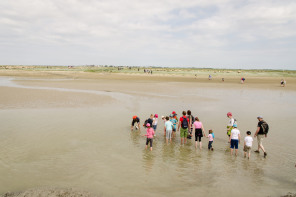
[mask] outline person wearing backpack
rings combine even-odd
[[[258,116],[257,118],[259,122],[258,121],[257,129],[254,136],[255,137],[257,136],[258,145],[258,149],[254,152],[259,153],[260,153],[260,148],[261,148],[264,154],[264,158],[266,158],[267,154],[263,146],[262,142],[265,137],[267,137],[268,132],[269,128],[268,124],[264,121],[262,116]]]
[[[186,111],[184,111],[182,112],[183,116],[179,118],[181,119],[180,120],[178,126],[178,131],[180,131],[181,143],[182,146],[183,142],[183,140],[185,145],[187,142],[188,129],[190,129],[189,119],[186,115]]]
[[[194,122],[194,118],[192,114],[191,115],[191,110],[188,110],[187,113],[187,117],[189,118],[189,122],[190,128],[188,131],[188,135],[187,138],[190,139],[192,138],[193,128],[193,126],[192,126]]]

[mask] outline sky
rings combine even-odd
[[[101,65],[179,67],[253,69],[285,69],[296,70],[296,0],[146,0],[25,0],[0,0],[0,65]]]

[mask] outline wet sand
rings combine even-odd
[[[76,188],[101,196],[174,196],[199,194],[212,196],[216,195],[225,196],[234,195],[249,196],[250,187],[257,191],[252,196],[280,196],[295,191],[295,137],[293,121],[296,117],[294,112],[295,106],[296,84],[294,78],[286,78],[287,86],[283,89],[279,84],[280,78],[262,77],[247,78],[245,84],[241,84],[238,77],[228,78],[223,83],[218,77],[210,81],[204,76],[198,79],[188,76],[117,74],[74,72],[47,72],[1,71],[0,76],[0,110],[1,119],[0,160],[1,185],[0,193],[14,191],[16,196],[72,196],[70,189],[61,194],[59,190],[43,189],[34,189],[20,194],[16,192],[38,187]],[[162,133],[163,124],[160,119],[153,154],[143,150],[145,139],[139,136],[145,132],[130,132],[131,117],[136,114],[143,120],[153,113],[167,116],[173,109],[179,113],[183,110],[191,109],[193,113],[201,118],[206,128],[214,128],[216,139],[214,143],[215,151],[211,154],[206,150],[207,140],[203,139],[204,151],[194,151],[193,141],[184,147],[180,146],[179,136],[169,148],[164,143]],[[238,119],[239,127],[244,137],[246,129],[255,132],[257,115],[263,115],[272,128],[270,136],[264,143],[269,154],[266,160],[252,152],[251,160],[247,161],[242,158],[242,147],[238,158],[229,157],[224,128],[227,122],[226,113],[231,110]],[[224,190],[230,185],[235,190]],[[79,195],[90,196],[89,193],[82,194],[78,192]],[[255,140],[253,149],[257,146]],[[212,184],[212,190],[207,188]]]

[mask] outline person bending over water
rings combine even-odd
[[[140,131],[140,118],[137,116],[133,116],[133,118],[131,126],[131,130],[132,132],[135,126],[137,130],[139,129]],[[136,127],[135,125],[136,122]]]

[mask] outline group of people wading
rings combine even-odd
[[[195,148],[202,149],[202,144],[201,137],[208,137],[208,150],[213,151],[213,142],[215,137],[214,133],[211,128],[206,136],[203,124],[199,119],[199,118],[192,115],[190,110],[182,112],[182,116],[178,119],[176,112],[174,111],[168,116],[162,116],[162,120],[164,123],[164,135],[166,139],[166,144],[172,143],[172,138],[176,137],[177,130],[180,134],[181,141],[181,145],[186,144],[188,139],[195,137]],[[230,145],[230,153],[232,156],[234,151],[237,157],[238,151],[238,146],[241,140],[241,135],[237,125],[237,121],[233,116],[231,112],[227,112],[227,116],[229,119],[226,132],[228,136],[228,142]],[[156,133],[158,122],[158,114],[151,114],[149,118],[144,121],[143,127],[146,128],[146,134],[142,135],[146,137],[146,150],[150,144],[150,149],[152,152],[153,143],[153,139],[156,135]],[[258,122],[257,129],[253,137],[257,137],[258,147],[254,152],[258,153],[262,150],[265,159],[267,155],[262,143],[263,139],[266,138],[269,130],[268,124],[264,121],[262,116],[257,116]],[[244,139],[244,157],[250,158],[251,151],[253,139],[250,131],[247,131],[246,134],[247,135]],[[140,130],[141,126],[140,122],[140,118],[137,116],[133,116],[131,127],[132,132],[134,129]]]

